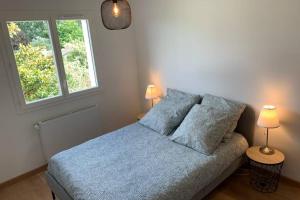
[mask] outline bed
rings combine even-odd
[[[97,138],[65,151],[61,152],[50,159],[46,175],[49,186],[57,198],[61,200],[182,200],[201,199],[235,171],[240,165],[242,161],[243,155],[248,146],[246,139],[240,134],[234,134],[234,137],[221,143],[215,152],[211,155],[207,156],[185,146],[173,142],[169,138],[137,123],[128,126]]]

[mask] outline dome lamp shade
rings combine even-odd
[[[127,0],[104,0],[101,6],[101,14],[102,20],[104,27],[110,30],[119,30],[128,28],[131,24],[132,19],[130,6]]]

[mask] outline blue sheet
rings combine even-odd
[[[182,145],[174,143],[166,136],[161,135],[137,123],[92,140],[68,150],[61,152],[50,159],[48,167],[49,172],[74,200],[189,200],[199,191],[224,171],[230,164],[244,153],[248,146],[247,142],[243,136],[239,134],[235,134],[234,138],[221,144],[213,155],[207,156]]]

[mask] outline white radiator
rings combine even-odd
[[[97,106],[95,105],[89,107],[80,109],[76,111],[70,112],[54,118],[40,122],[35,124],[35,128],[39,130],[44,155],[47,161],[55,154],[61,151],[72,147],[82,143],[97,136],[97,132],[98,134],[100,129],[99,116],[99,112],[97,112]]]

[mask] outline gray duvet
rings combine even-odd
[[[51,158],[48,167],[49,172],[74,200],[189,200],[200,190],[208,184],[225,170],[230,164],[244,153],[248,145],[244,137],[236,133],[232,140],[221,144],[213,155],[207,156],[187,147],[174,143],[170,139],[136,123],[121,129],[105,135],[60,153]]]

